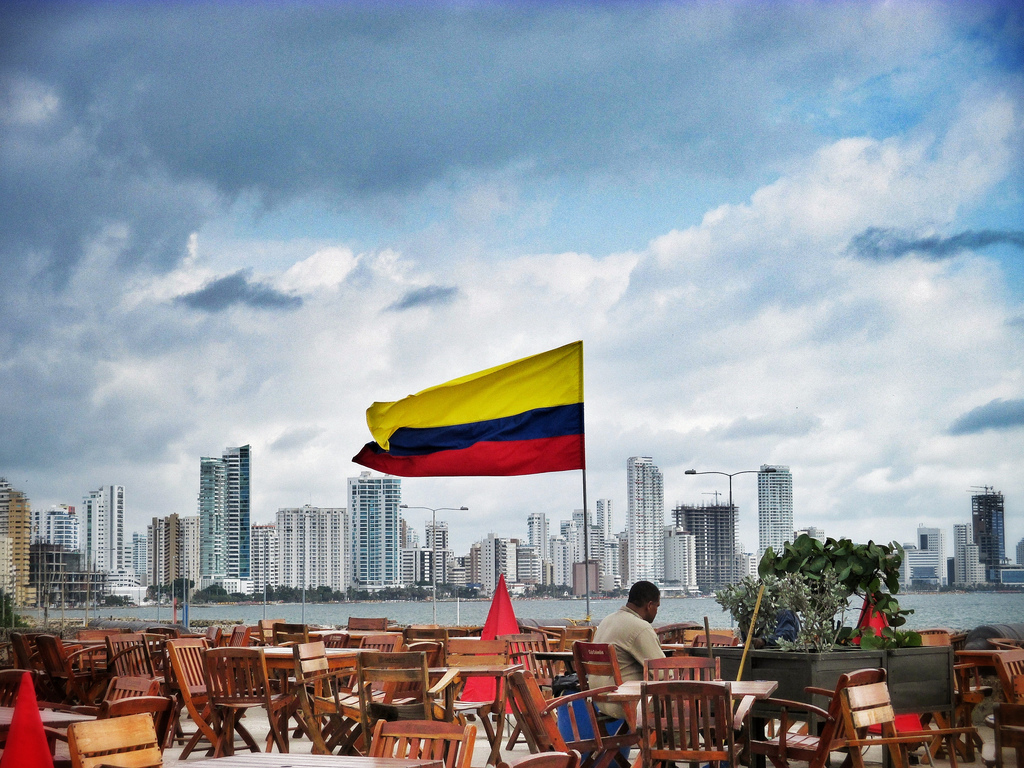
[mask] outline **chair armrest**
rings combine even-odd
[[[764,701],[765,704],[775,706],[789,710],[798,710],[813,714],[825,719],[829,719],[829,713],[824,709],[811,704],[778,698],[769,698]]]
[[[616,690],[618,687],[613,685],[604,687],[561,696],[550,701],[541,712],[545,714],[564,705],[580,700],[592,699],[598,696],[603,695]]]
[[[814,695],[818,695],[830,698],[830,699],[835,695],[835,691],[830,689],[812,686],[805,687],[805,692]]]
[[[449,668],[440,679],[440,680],[429,689],[428,693],[432,695],[437,695],[443,691],[451,685],[456,684],[461,681],[460,675],[457,669]]]

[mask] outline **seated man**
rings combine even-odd
[[[655,619],[660,605],[660,591],[656,585],[647,581],[639,581],[631,586],[626,605],[603,619],[596,630],[593,642],[606,643],[614,646],[623,682],[643,679],[643,662],[648,659],[665,657],[652,623]],[[620,705],[608,703],[599,705],[602,712],[611,717],[621,718],[625,715]],[[595,676],[589,681],[592,688],[614,684],[611,678]]]

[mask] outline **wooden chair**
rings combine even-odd
[[[125,676],[116,676],[111,678],[100,705],[106,702],[117,701],[128,698],[158,696],[162,686],[158,679],[147,677]]]
[[[221,646],[224,633],[221,627],[212,625],[207,628],[204,638],[210,647],[217,647]]]
[[[707,682],[721,680],[720,660],[718,657],[712,658],[681,655],[676,655],[665,658],[644,660],[644,680],[651,681],[686,680]]]
[[[346,715],[360,720],[364,746],[369,747],[374,729],[378,720],[394,721],[401,720],[432,720],[434,715],[433,697],[441,691],[430,688],[425,653],[401,652],[391,653],[372,651],[365,651],[358,654],[356,671],[357,683],[357,710],[346,709]],[[396,691],[401,687],[404,693],[417,689],[423,692],[420,696],[397,698]]]
[[[684,761],[733,766],[738,765],[739,754],[734,735],[732,697],[727,683],[686,680],[671,680],[644,683],[641,688],[641,750],[643,765],[647,768],[657,765],[665,767]]]
[[[953,741],[956,736],[968,736],[974,731],[973,727],[934,728],[915,731],[897,731],[888,688],[884,681],[866,685],[849,687],[840,692],[844,744],[849,750],[849,755],[854,768],[864,768],[862,748],[872,746],[884,746],[895,764],[904,768],[908,765],[905,744],[929,744],[937,738],[944,739],[951,768],[957,768],[956,750]],[[881,725],[881,736],[870,736],[865,732],[872,725]],[[931,762],[931,750],[925,753]]]
[[[310,642],[308,626],[304,624],[292,624],[281,622],[275,622],[272,629],[273,635],[272,644],[276,646],[292,646],[298,644],[306,644]]]
[[[738,636],[730,633],[713,633],[709,633],[712,647],[731,647],[740,645],[740,640]],[[702,633],[694,636],[691,646],[695,648],[700,647],[708,648],[708,636]]]
[[[1024,704],[1016,704],[1001,702],[995,706],[994,715],[994,741],[995,745],[994,758],[996,768],[1003,768],[1003,750],[1008,747],[1015,750],[1016,766],[1024,766]]]
[[[613,686],[562,696],[547,702],[530,670],[516,670],[509,677],[509,701],[514,715],[521,728],[531,753],[564,753],[575,751],[585,755],[580,768],[607,768],[612,762],[623,763],[619,750],[636,746],[640,735],[635,732],[600,739],[597,714],[594,704],[594,697],[615,690]],[[566,730],[571,738],[565,739],[559,727],[558,712],[563,709]]]
[[[19,693],[22,679],[26,670],[20,669],[6,669],[0,671],[0,707],[13,707]]]
[[[228,640],[225,647],[249,647],[251,635],[253,627],[244,625],[237,625],[233,627]]]
[[[403,638],[406,645],[418,641],[429,641],[446,643],[448,638],[448,628],[434,625],[423,626],[411,625],[403,629]]]
[[[171,735],[173,716],[175,705],[174,700],[168,697],[152,695],[148,696],[135,696],[102,702],[97,719],[120,718],[143,713],[147,713],[152,717],[160,751],[163,752],[169,744]]]
[[[98,664],[98,652],[105,654],[102,648],[82,648],[78,646],[65,646],[60,638],[50,635],[37,635],[36,644],[46,673],[57,692],[61,694],[64,704],[94,704],[99,694],[107,684],[106,669]]]
[[[177,695],[178,703],[175,714],[176,728],[180,729],[180,717],[183,709],[196,725],[196,731],[189,736],[181,753],[181,759],[186,759],[200,740],[205,738],[213,746],[217,738],[213,726],[213,715],[207,692],[205,665],[206,640],[202,639],[178,639],[168,641],[166,648],[173,679],[171,690]],[[250,748],[255,752],[259,749],[251,735],[239,724],[236,729]]]
[[[141,633],[144,639],[148,648],[150,660],[152,664],[155,675],[159,677],[166,676],[168,667],[167,663],[166,644],[169,639],[174,639],[165,634],[161,634]],[[185,638],[188,639],[199,639],[197,638]]]
[[[386,617],[382,618],[366,618],[349,616],[347,623],[347,629],[351,631],[378,631],[383,632],[387,630],[388,626],[388,620]]]
[[[44,667],[34,640],[36,636],[44,633],[11,633],[11,641],[17,668],[44,671]]]
[[[292,700],[291,694],[273,692],[270,686],[265,659],[259,648],[218,648],[208,650],[204,653],[207,692],[213,713],[213,729],[216,733],[215,757],[233,753],[234,737],[239,719],[246,710],[254,706],[266,709],[269,726],[265,751],[269,753],[275,743],[281,753],[288,753],[287,717]]]
[[[321,640],[324,644],[326,648],[345,648],[350,647],[351,638],[347,632],[333,632],[333,633],[322,635]]]
[[[497,639],[506,641],[508,648],[509,663],[520,664],[532,671],[538,684],[545,693],[547,700],[553,698],[552,687],[554,674],[553,670],[555,662],[536,660],[535,653],[539,651],[543,652],[549,650],[549,644],[547,636],[541,633],[523,633],[511,635],[501,635]],[[512,750],[517,742],[521,734],[521,729],[517,723],[513,729],[506,744],[506,750]]]
[[[447,647],[447,666],[451,669],[463,666],[504,666],[509,663],[508,644],[503,640],[484,640],[473,638],[450,638]],[[496,681],[493,698],[481,701],[465,700],[462,696],[463,684],[456,696],[454,710],[456,714],[464,715],[469,712],[479,717],[489,743],[493,749],[497,731],[491,721],[492,716],[504,716],[500,711],[505,682],[500,676]]]
[[[595,628],[591,626],[573,626],[569,627],[560,627],[552,649],[559,651],[571,651],[574,643],[578,641],[587,642],[591,642],[594,636]]]
[[[432,721],[405,721],[389,722],[380,719],[375,726],[371,743],[370,758],[395,758],[409,760],[442,760],[444,768],[470,768],[477,730],[474,726]]]
[[[78,641],[88,640],[96,640],[103,641],[108,636],[120,634],[125,631],[117,627],[113,629],[85,629],[77,630],[75,636]]]
[[[143,634],[158,635],[165,637],[167,639],[178,639],[180,636],[180,630],[174,627],[170,627],[163,625],[151,625],[142,631]]]
[[[1017,681],[1024,678],[1024,649],[1020,650],[1009,650],[994,654],[996,671],[1002,688],[1005,701],[1018,704],[1024,703],[1024,693]]]
[[[769,734],[763,737],[750,736],[749,749],[752,755],[765,755],[776,768],[788,768],[791,760],[806,761],[815,766],[822,766],[827,762],[830,752],[840,748],[841,731],[837,733],[842,711],[841,693],[849,687],[873,684],[885,680],[885,669],[864,669],[840,675],[826,710],[811,704],[776,698],[767,699],[766,704],[781,710],[778,726]],[[790,716],[795,712],[802,713],[806,716],[815,716],[823,722],[819,735],[790,731],[794,719]]]
[[[149,651],[149,646],[143,634],[129,634],[107,635],[105,639],[107,651],[107,666],[111,673],[118,676],[157,678]]]
[[[109,719],[78,722],[70,725],[68,731],[69,749],[73,768],[98,768],[102,766],[122,766],[126,768],[159,768],[163,765],[159,740],[151,714],[144,713]]]
[[[1020,640],[1015,638],[1001,638],[994,637],[988,638],[988,642],[995,650],[1020,650],[1024,649],[1024,640]]]
[[[294,670],[297,705],[297,716],[300,720],[303,732],[307,734],[313,743],[312,751],[316,754],[331,754],[334,746],[341,742],[352,743],[351,734],[360,727],[360,721],[346,716],[342,701],[342,678],[338,671],[331,669],[326,654],[326,648],[322,642],[292,645],[295,666]]]
[[[564,753],[556,752],[548,752],[525,756],[508,762],[500,761],[496,768],[578,768],[580,761],[580,755],[573,751]]]
[[[360,640],[358,648],[369,650],[389,653],[400,652],[403,650],[403,638],[401,634],[395,633],[382,633],[384,634],[364,635]]]
[[[274,625],[278,623],[286,623],[280,619],[264,619],[258,621],[250,635],[250,644],[260,646],[265,646],[272,645],[274,636],[273,631]]]

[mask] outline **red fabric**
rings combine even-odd
[[[53,763],[37,704],[31,673],[26,671],[22,678],[3,755],[0,759],[0,768],[53,768]]]
[[[876,636],[880,636],[882,629],[889,626],[887,618],[883,613],[876,609],[870,601],[870,598],[866,596],[862,607],[856,628],[861,629],[865,627],[872,627]],[[853,644],[860,645],[860,635],[851,639]]]
[[[894,723],[897,733],[920,731],[924,729],[919,714],[916,713],[895,715]],[[875,734],[881,735],[882,731],[881,724],[876,724],[868,727],[868,733]]]
[[[499,578],[485,624],[481,633],[481,640],[495,640],[498,636],[519,633],[519,628],[503,574]],[[461,701],[471,701],[475,702],[494,701],[496,697],[496,679],[487,677],[474,677],[467,680],[460,697]]]
[[[384,473],[405,477],[462,476],[512,476],[581,469],[585,468],[584,436],[580,434],[527,440],[480,442],[464,449],[439,451],[423,455],[397,456],[382,451],[376,443],[367,443],[351,461]]]

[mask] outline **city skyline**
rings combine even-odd
[[[278,508],[344,505],[352,457],[368,439],[366,408],[472,372],[583,339],[588,497],[614,499],[619,526],[625,515],[623,458],[653,454],[664,478],[666,507],[727,490],[719,477],[684,478],[685,470],[735,472],[784,463],[795,473],[796,524],[851,537],[914,541],[918,523],[951,531],[971,486],[992,485],[1006,493],[1006,541],[1024,537],[1024,223],[1024,84],[1020,3],[984,0],[975,3],[547,4],[281,6],[268,4],[4,4],[0,9],[0,350],[0,472],[41,507],[75,503],[102,483],[125,485],[127,529],[195,509],[195,459],[223,446],[250,444],[258,462],[250,499],[253,522],[270,522]],[[454,546],[475,529],[513,535],[531,512],[582,507],[578,472],[517,478],[423,478],[404,484],[408,504],[470,508],[449,518]],[[757,488],[750,475],[733,482],[740,534],[748,550],[756,546]]]

